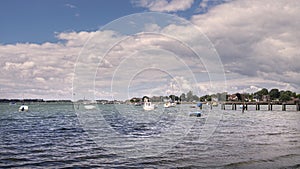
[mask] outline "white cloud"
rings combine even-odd
[[[132,0],[132,3],[137,6],[147,8],[151,11],[164,12],[170,12],[183,11],[191,7],[194,1],[195,0]]]
[[[28,62],[20,63],[6,62],[4,67],[2,68],[5,70],[9,70],[22,69],[20,70],[25,69],[29,69],[33,68],[35,64],[33,63],[35,62],[30,61],[26,61]]]
[[[70,98],[71,94],[71,86],[75,61],[81,48],[78,44],[82,44],[86,37],[87,39],[86,33],[82,33],[66,35],[66,33],[63,33],[57,36],[64,40],[68,39],[66,43],[50,43],[48,42],[41,44],[24,43],[14,44],[0,45],[1,68],[0,69],[1,82],[0,89],[1,87],[0,95],[1,97],[12,98],[42,98],[46,99],[63,98]],[[76,36],[76,38],[72,38]]]
[[[251,78],[260,78],[267,81],[287,83],[297,87],[298,93],[300,84],[299,80],[300,64],[300,52],[298,49],[300,45],[300,34],[298,30],[300,29],[300,23],[298,17],[300,14],[299,5],[300,7],[300,1],[295,0],[287,1],[282,0],[276,1],[248,1],[238,0],[219,5],[213,8],[205,14],[193,16],[192,22],[199,26],[208,36],[218,51],[227,72],[234,73]]]

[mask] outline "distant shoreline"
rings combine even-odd
[[[35,99],[0,99],[0,103],[72,103],[72,101],[70,100],[51,100]]]

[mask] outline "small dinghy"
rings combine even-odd
[[[192,116],[201,117],[202,113],[203,112],[191,112],[190,111],[189,116]]]

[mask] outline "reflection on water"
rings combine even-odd
[[[99,135],[99,131],[105,132],[103,128],[96,128],[97,124],[90,128],[85,128],[80,119],[81,114],[76,114],[72,105],[30,105],[30,111],[25,113],[18,113],[18,106],[12,106],[0,104],[0,168],[22,167],[27,168],[35,167],[50,168],[79,167],[147,167],[169,168],[173,167],[210,168],[295,168],[300,167],[300,113],[292,110],[284,112],[279,110],[271,111],[247,111],[243,113],[229,110],[223,111],[223,116],[212,136],[206,142],[195,142],[199,137],[200,130],[204,124],[209,111],[204,108],[204,114],[201,118],[189,117],[187,112],[196,110],[186,105],[173,109],[163,110],[158,108],[155,112],[149,112],[145,114],[138,108],[133,109],[124,104],[119,107],[102,106],[99,120],[104,120],[111,130],[118,134],[119,138],[110,141],[115,143],[119,140],[126,140],[123,146],[115,147],[121,151],[113,151],[113,147],[108,148],[111,144],[101,146],[94,137],[93,132],[103,140],[107,139],[103,133]],[[153,156],[143,156],[132,158],[117,152],[128,151],[135,148],[134,146],[142,146],[138,142],[148,141],[149,146],[154,149],[165,144],[157,144],[154,140],[160,137],[166,139],[168,135],[177,138],[176,132],[166,135],[166,129],[181,129],[180,134],[185,134],[179,137],[176,143],[164,151]],[[91,110],[90,116],[96,119],[99,115],[99,110]],[[215,107],[212,111],[221,113],[220,108]],[[190,128],[184,125],[192,123]],[[148,151],[147,147],[142,150]],[[186,122],[181,122],[180,119]]]

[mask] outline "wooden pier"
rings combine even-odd
[[[268,111],[272,111],[274,105],[281,105],[282,107],[282,111],[286,111],[286,106],[289,105],[295,105],[296,107],[296,111],[300,111],[300,105],[299,101],[298,103],[290,104],[292,103],[284,103],[276,102],[278,103],[268,102],[226,102],[221,104],[221,109],[224,110],[225,110],[226,105],[231,105],[231,110],[237,110],[237,105],[242,107],[242,110],[248,110],[248,106],[251,105],[255,105],[255,110],[260,110],[261,106],[263,105],[267,105]]]

